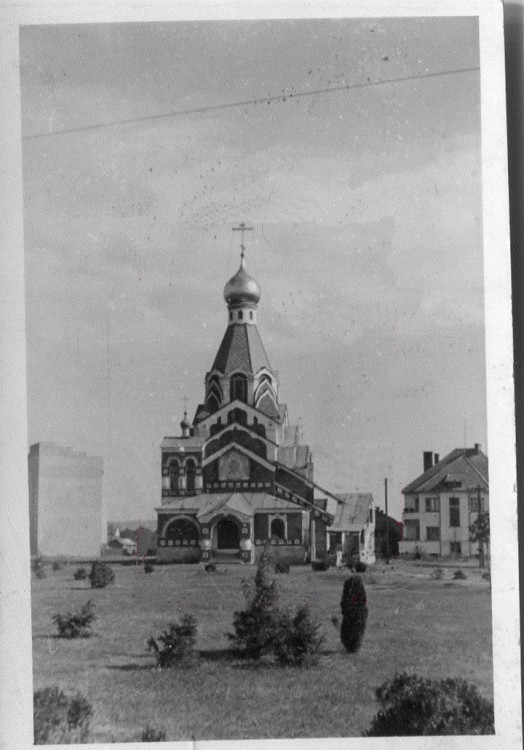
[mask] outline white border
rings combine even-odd
[[[396,750],[435,748],[522,748],[519,623],[517,514],[512,349],[511,294],[505,116],[502,0],[415,0],[408,2],[357,0],[312,0],[303,3],[296,0],[200,0],[193,2],[99,0],[95,2],[30,2],[0,0],[0,141],[2,145],[0,177],[0,381],[0,748],[32,748],[32,680],[28,511],[24,269],[19,68],[19,25],[36,24],[168,21],[198,19],[418,16],[480,16],[483,201],[488,429],[492,542],[494,688],[496,735],[485,737],[369,738],[196,742],[198,748],[246,749],[251,748],[321,748],[332,750],[368,747]],[[95,746],[109,750],[156,747],[193,748],[193,743],[116,743]]]

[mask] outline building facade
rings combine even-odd
[[[158,559],[163,560],[227,560],[253,563],[265,545],[273,546],[289,559],[302,562],[307,558],[315,559],[327,553],[330,547],[341,542],[365,562],[374,562],[374,515],[372,495],[335,495],[319,487],[314,480],[313,458],[309,446],[301,443],[298,426],[290,423],[286,404],[280,403],[278,374],[270,364],[257,327],[260,287],[246,270],[242,245],[240,268],[225,286],[224,295],[227,306],[227,327],[210,371],[205,376],[204,402],[198,406],[192,424],[184,414],[179,437],[164,437],[161,448],[162,501],[158,509]]]
[[[41,442],[31,445],[28,458],[30,519],[30,547],[32,555],[79,557],[100,555],[101,545],[105,539],[105,522],[103,516],[102,484],[103,480],[103,459],[60,447],[50,442]]]
[[[478,443],[472,448],[454,450],[440,461],[438,454],[424,452],[424,472],[403,489],[404,501],[403,519],[404,525],[404,537],[400,544],[400,553],[423,553],[435,556],[470,557],[478,555],[478,544],[470,540],[470,528],[480,513],[489,512],[489,491],[488,460]]]

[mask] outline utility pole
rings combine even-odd
[[[389,528],[388,505],[388,481],[386,477],[384,481],[385,501],[386,528],[386,564],[389,564]]]

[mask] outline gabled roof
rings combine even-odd
[[[255,374],[263,367],[272,370],[260,336],[256,326],[252,324],[230,324],[227,328],[214,361],[212,369],[224,374],[228,374],[236,370],[241,370],[247,373]]]
[[[488,459],[482,452],[476,448],[470,449],[455,449],[433,466],[410,483],[402,491],[403,495],[418,492],[431,492],[441,487],[459,485],[465,488],[480,486],[487,488],[489,484],[488,465]]]
[[[332,525],[328,527],[330,531],[359,531],[365,526],[369,519],[369,510],[373,503],[373,495],[370,493],[345,493],[336,495],[339,501]]]

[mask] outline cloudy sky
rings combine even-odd
[[[486,443],[479,85],[476,19],[415,19],[218,22],[25,27],[21,34],[21,62],[26,261],[29,441],[50,440],[104,457],[108,518],[152,518],[160,497],[160,443],[164,435],[178,434],[186,394],[191,415],[203,396],[203,382],[227,324],[222,287],[238,266],[238,235],[230,229],[242,220],[255,227],[247,242],[247,267],[263,287],[258,324],[272,366],[280,373],[281,397],[313,450],[317,480],[335,491],[371,491],[382,505],[384,476],[389,478],[392,512],[400,514],[400,489],[421,471],[423,449],[443,454],[466,443]],[[266,98],[272,100],[213,110],[218,105]],[[353,88],[343,87],[400,78],[411,80]],[[137,119],[141,121],[95,129],[87,126]],[[189,110],[176,116],[146,118]]]

